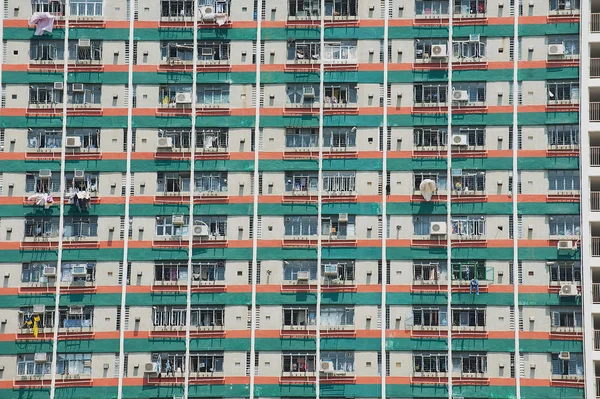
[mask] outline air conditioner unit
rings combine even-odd
[[[214,6],[201,6],[200,8],[200,12],[202,16],[202,20],[214,20],[216,16],[215,15],[215,11],[213,7]]]
[[[81,146],[81,138],[79,137],[67,137],[66,140],[65,146],[68,148],[80,148]]]
[[[75,170],[74,173],[74,178],[77,180],[83,180],[85,177],[85,171],[83,170]]]
[[[564,44],[550,44],[548,47],[548,55],[554,55],[552,56],[560,55],[564,55],[565,51],[565,47]]]
[[[453,93],[453,100],[455,101],[464,102],[468,102],[469,100],[469,96],[467,91],[465,90],[455,90]]]
[[[157,147],[160,148],[172,148],[173,146],[172,138],[170,137],[159,137],[157,143]]]
[[[183,226],[185,223],[185,219],[183,215],[174,215],[172,218],[172,224],[175,226]]]
[[[443,235],[447,234],[447,227],[446,222],[431,222],[430,227],[430,235]]]
[[[87,276],[87,267],[85,266],[74,266],[71,273],[73,277],[83,277]]]
[[[300,282],[308,282],[310,277],[310,275],[308,271],[301,271],[297,273],[297,281]]]
[[[440,44],[436,45],[432,45],[431,48],[431,58],[442,58],[447,56],[447,46],[444,44]]]
[[[83,306],[70,306],[69,309],[69,314],[74,315],[82,315],[83,313]]]
[[[348,213],[340,213],[338,216],[338,222],[348,222]]]
[[[190,104],[192,101],[192,93],[190,92],[178,92],[176,95],[176,103],[179,104]]]
[[[575,284],[564,284],[560,286],[560,289],[559,296],[563,297],[572,296],[577,296],[578,294],[577,285]]]
[[[331,264],[326,264],[328,265],[324,265],[324,267],[323,274],[326,276],[337,276],[338,274],[338,270],[337,265]]]
[[[468,135],[466,134],[452,134],[452,145],[461,146],[467,146],[468,144]]]
[[[155,373],[155,367],[154,363],[145,363],[144,368],[144,372],[147,373]]]
[[[48,360],[47,353],[35,353],[34,356],[34,361],[37,363],[46,363]]]
[[[45,266],[43,270],[43,275],[47,277],[55,276],[56,274],[56,267],[52,266]]]
[[[63,82],[54,82],[53,86],[54,90],[63,90]]]
[[[479,42],[480,40],[480,35],[478,34],[470,34],[469,37],[469,42]]]
[[[213,56],[214,54],[214,49],[205,47],[201,49],[201,55],[204,56]]]
[[[41,169],[39,172],[38,177],[41,178],[51,178],[52,174],[51,170],[47,169]]]
[[[322,361],[321,364],[320,371],[326,373],[332,373],[335,371],[333,362],[329,361]]]
[[[559,351],[558,358],[561,360],[570,360],[570,352],[566,351],[561,351],[560,353]]]
[[[575,248],[574,242],[570,240],[559,240],[557,244],[557,249],[560,250],[574,250]]]
[[[303,98],[306,99],[314,99],[315,97],[315,91],[314,87],[304,87],[303,92]]]
[[[209,235],[209,231],[208,226],[201,224],[203,225],[197,225],[193,226],[193,235],[196,236],[207,236]]]
[[[44,305],[33,305],[33,313],[44,313],[45,311],[46,306]]]
[[[91,45],[91,40],[89,39],[79,39],[78,42],[78,47],[90,47]]]
[[[80,83],[76,83],[72,84],[72,91],[75,92],[83,92],[84,90],[84,85]]]

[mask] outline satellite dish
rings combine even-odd
[[[420,184],[419,189],[421,193],[426,201],[430,201],[434,192],[435,192],[437,188],[436,186],[436,182],[430,179],[424,179]]]

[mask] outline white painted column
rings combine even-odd
[[[452,268],[451,264],[452,258],[452,242],[451,237],[452,233],[451,216],[451,210],[452,200],[451,196],[452,190],[452,176],[451,172],[452,166],[452,148],[451,144],[452,130],[452,114],[453,92],[452,76],[453,58],[453,45],[452,41],[453,37],[453,7],[449,7],[449,18],[448,31],[449,29],[447,52],[448,50],[448,84],[447,99],[448,103],[447,110],[447,150],[446,154],[447,160],[447,196],[446,200],[447,212],[447,233],[446,237],[447,253],[447,314],[448,334],[447,336],[448,354],[447,366],[448,370],[448,398],[452,399],[453,395],[452,374],[453,372],[452,349]]]

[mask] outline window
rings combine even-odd
[[[74,312],[71,307],[61,307],[59,310],[59,328],[89,328],[93,326],[93,307],[89,306],[84,306],[80,311]]]
[[[580,219],[579,215],[554,215],[549,217],[549,227],[551,236],[563,236],[567,237],[572,236],[579,236],[580,232]]]
[[[469,148],[470,147],[484,147],[485,145],[486,131],[485,127],[457,127],[452,129],[452,134],[457,134],[466,135]]]
[[[458,308],[452,308],[452,320],[453,326],[462,327],[486,327],[486,308]]]
[[[229,104],[229,85],[206,85],[202,84],[198,85],[197,92],[198,104],[207,105],[220,105]]]
[[[91,369],[92,353],[74,353],[72,354],[57,354],[57,374],[74,376],[75,375],[91,375]]]
[[[566,310],[561,310],[551,312],[551,326],[555,328],[582,328],[582,315],[581,311],[573,310]]]
[[[287,236],[309,236],[317,234],[317,216],[285,216],[284,227],[285,232],[283,233]]]
[[[95,281],[96,263],[63,263],[61,267],[61,282],[65,282],[73,284],[83,284]]]
[[[193,276],[192,274],[193,281],[203,283],[208,283],[223,282],[225,279],[225,262],[221,261],[195,261],[192,266],[193,268]]]
[[[196,216],[194,219],[194,224],[205,224],[208,228],[209,234],[211,237],[226,238],[227,234],[227,216]]]
[[[175,172],[163,173],[159,172],[157,175],[157,193],[171,193],[190,192],[190,178],[189,173],[183,173]]]
[[[413,234],[416,236],[426,236],[430,235],[430,227],[433,222],[445,222],[446,218],[442,215],[433,215],[429,216],[425,215],[413,216],[413,227],[414,229]]]
[[[187,129],[160,129],[158,132],[158,138],[170,138],[174,148],[189,149],[191,144],[191,130]]]
[[[65,175],[65,187],[66,193],[70,193],[73,191],[89,191],[93,193],[97,192],[98,188],[99,176],[99,172],[85,172],[83,179],[76,179],[74,173],[75,172],[66,172]]]
[[[333,370],[337,372],[343,372],[350,373],[354,372],[354,353],[352,352],[331,351],[331,352],[325,351],[321,353],[321,362],[331,362],[333,365]]]
[[[317,280],[317,265],[316,260],[294,260],[292,261],[283,261],[283,268],[284,280],[289,281],[296,281],[298,278],[298,273],[308,273],[310,280]]]
[[[48,329],[53,328],[54,324],[54,306],[50,306],[46,308],[43,312],[33,312],[33,306],[23,307],[19,309],[19,328],[32,332],[33,326],[33,316],[37,315],[41,318],[37,324],[39,329]]]
[[[322,269],[322,274],[326,283],[339,282],[353,282],[355,278],[355,263],[351,260],[346,261],[323,261],[321,269]]]
[[[420,191],[421,182],[426,179],[434,180],[436,186],[438,190],[446,190],[446,172],[427,171],[429,172],[414,172],[414,191]]]
[[[283,306],[283,326],[316,326],[316,307],[297,307]]]
[[[285,137],[286,141],[286,147],[291,148],[314,148],[318,146],[319,136],[317,128],[287,128]]]
[[[551,11],[571,11],[580,10],[580,1],[578,0],[550,0],[549,5]]]
[[[453,372],[457,374],[487,374],[487,355],[483,354],[468,354],[454,353],[452,358],[453,366]]]
[[[474,192],[485,192],[485,186],[486,176],[485,171],[479,171],[453,170],[452,175],[452,190],[459,195],[462,194],[466,194]]]
[[[325,104],[353,104],[357,103],[357,83],[345,84],[332,84],[326,83],[324,87]]]
[[[227,172],[195,172],[195,191],[200,192],[227,192],[228,186],[227,181]]]
[[[315,62],[320,59],[320,41],[288,41],[287,54],[287,61],[297,61],[305,63]]]
[[[46,362],[35,362],[35,353],[28,354],[17,355],[17,375],[22,376],[32,376],[34,375],[39,376],[51,373],[52,358],[52,354],[48,352]]]
[[[569,358],[570,359],[562,359],[559,357],[559,353],[552,353],[552,376],[579,376],[583,379],[584,368],[583,357],[583,353],[575,353],[571,352]]]
[[[81,142],[81,149],[93,150],[99,148],[100,133],[100,129],[72,129],[68,128],[67,131],[67,137],[79,137]]]
[[[562,44],[564,47],[564,55],[571,56],[579,56],[580,52],[579,41],[579,37],[576,35],[564,35],[560,36],[550,36],[548,39],[548,45],[557,44]],[[563,58],[562,54],[559,58]]]
[[[194,0],[161,0],[161,17],[193,17],[194,4]]]
[[[47,277],[43,276],[43,272],[45,267],[56,267],[56,263],[25,263],[22,265],[21,282],[26,283],[34,283],[47,282]]]
[[[25,219],[25,237],[47,238],[54,237],[58,237],[58,219],[44,218],[34,218],[30,219]]]
[[[64,0],[55,1],[47,0],[32,0],[32,13],[39,12],[48,12],[56,16],[64,16]]]
[[[67,99],[68,104],[76,105],[93,104],[101,104],[101,85],[97,84],[69,84],[68,87],[68,101]]]
[[[447,128],[427,127],[421,128],[415,128],[413,132],[414,138],[414,145],[417,149],[421,149],[425,150],[430,148],[437,149],[440,147],[445,147],[447,143]],[[419,148],[424,147],[426,148]]]
[[[324,143],[324,147],[339,148],[356,147],[356,128],[347,128],[343,127],[341,128],[324,128],[323,137]]]
[[[471,61],[482,58],[486,58],[486,40],[478,35],[473,35],[468,38],[458,38],[455,40],[453,40],[453,56],[454,60],[459,61]]]
[[[191,310],[191,319],[190,324],[195,327],[224,327],[224,314],[225,310],[221,307],[202,307],[192,306],[190,310]]]
[[[355,215],[350,215],[341,221],[339,215],[323,215],[322,220],[322,234],[327,235],[336,236],[340,238],[347,237],[353,237],[356,235],[355,222]]]
[[[547,126],[548,144],[550,148],[560,148],[564,146],[573,147],[579,147],[579,125],[552,125],[554,126]]]
[[[229,9],[231,0],[198,0],[198,5],[199,7],[206,6],[211,6],[215,11],[215,13],[220,14],[225,14],[229,15]]]
[[[549,267],[550,277],[550,283],[581,283],[581,267],[580,263],[572,262],[555,262]]]
[[[213,354],[209,353],[205,354],[190,353],[190,372],[205,373],[223,373],[224,354]]]
[[[102,41],[98,40],[91,40],[89,46],[80,46],[78,40],[73,40],[68,43],[69,56],[69,60],[73,60],[78,62],[95,61],[102,61]]]
[[[152,313],[153,326],[157,327],[158,326],[162,327],[175,326],[186,326],[186,306],[162,306],[153,306]]]
[[[192,96],[191,95],[192,86],[178,85],[160,85],[159,88],[159,106],[166,107],[191,107]],[[177,101],[177,97],[183,97],[182,94],[185,94],[187,98],[183,101],[184,99]]]
[[[356,192],[356,173],[351,171],[342,171],[338,172],[326,171],[323,174],[323,190],[328,193],[349,192]]]
[[[357,46],[356,41],[344,41],[340,42],[324,42],[324,61],[334,63],[352,63],[357,61]]]
[[[333,18],[343,16],[341,17],[356,16],[357,14],[357,6],[358,0],[325,0],[325,16],[332,16]]]
[[[414,99],[415,105],[420,104],[443,104],[447,102],[447,86],[442,84],[414,84]]]
[[[197,148],[203,149],[207,151],[213,151],[224,150],[228,148],[228,132],[229,132],[227,128],[196,128],[196,144]]]
[[[456,235],[473,236],[485,236],[486,232],[486,223],[485,216],[471,215],[465,216],[452,216],[451,222],[452,226],[452,234]]]
[[[63,89],[54,89],[54,84],[35,84],[30,86],[29,93],[29,104],[33,104],[38,105],[44,104],[48,105],[55,104],[59,104],[63,102]]]
[[[319,102],[320,98],[319,85],[313,84],[288,84],[286,88],[287,104],[293,104],[297,105],[302,104],[306,104],[310,105],[314,102]]]
[[[186,326],[186,306],[155,306],[153,309],[153,325],[156,326],[166,327],[171,326],[182,327]],[[224,309],[221,307],[203,307],[191,306],[191,320],[190,325],[194,327],[212,327],[217,326],[222,327],[224,322]]]
[[[416,353],[418,354],[413,354],[413,369],[414,373],[444,373],[448,372],[447,355],[445,354],[420,354]]]
[[[64,60],[64,43],[62,40],[58,41],[54,40],[32,40],[30,46],[30,60],[35,61],[55,61]]]
[[[164,62],[172,60],[185,61],[193,61],[193,42],[175,42],[171,41],[169,42],[161,42],[160,46],[161,54],[161,58]],[[200,58],[200,51],[199,56]]]
[[[89,16],[102,16],[103,12],[102,8],[103,4],[103,0],[70,0],[70,10],[71,16],[82,16],[80,17]]]
[[[445,263],[433,262],[418,262],[413,264],[413,281],[416,283],[426,284],[429,283],[436,283],[440,280],[447,278],[447,266]]]
[[[433,327],[446,326],[448,325],[447,312],[445,308],[439,307],[429,307],[415,306],[413,310],[412,316],[413,318],[412,322],[414,326],[425,327]]]
[[[47,178],[46,177],[40,178],[38,173],[26,173],[26,188],[26,193],[56,193],[60,191],[60,175],[58,172],[52,174],[51,177]]]
[[[310,191],[318,191],[318,172],[302,171],[295,172],[285,172],[285,188],[286,192],[303,193],[307,193]]]
[[[321,306],[321,326],[329,327],[350,326],[354,326],[354,308],[345,306]]]
[[[449,3],[447,0],[415,0],[415,14],[421,16],[448,15]]]
[[[427,62],[431,62],[432,47],[436,45],[440,45],[447,46],[447,39],[417,39],[414,44],[415,50],[415,60],[420,61]],[[448,54],[442,54],[444,57]],[[438,61],[441,59],[437,58],[436,60]]]
[[[223,372],[223,367],[224,357],[222,353],[192,353],[190,355],[190,372],[195,373],[206,373]],[[155,370],[159,374],[164,373],[168,375],[175,373],[185,372],[185,353],[152,353],[152,363],[154,364]]]
[[[299,19],[310,17],[318,17],[320,14],[320,2],[316,1],[296,0],[288,0],[288,11],[290,17],[299,17]]]
[[[50,149],[54,148],[59,149],[62,147],[62,131],[57,129],[33,129],[28,131],[28,148],[33,149],[37,149],[46,148]]]
[[[458,91],[466,91],[467,93],[468,99],[467,103],[485,103],[486,99],[486,82],[472,82],[470,83],[458,83],[454,84],[453,91],[455,93]]]
[[[454,0],[454,14],[460,17],[485,16],[486,10],[486,0]]]
[[[491,278],[494,270],[486,268],[485,261],[456,261],[451,264],[452,281],[469,281],[473,279],[480,280],[486,280],[489,274]]]
[[[97,217],[91,218],[81,218],[67,217],[64,221],[64,238],[69,238],[97,237],[98,233],[98,228]]]
[[[160,237],[177,236],[187,236],[188,232],[189,216],[185,215],[180,216],[176,216],[177,221],[178,223],[174,225],[173,222],[174,216],[156,216],[156,235]],[[179,224],[179,220],[183,220],[183,224]]]
[[[548,100],[549,104],[555,104],[558,102],[579,103],[579,81],[559,81],[557,82],[547,82],[548,94]]]
[[[199,41],[198,44],[198,57],[199,61],[228,61],[230,53],[230,42],[221,42]]]
[[[154,277],[155,281],[162,282],[175,282],[179,281],[183,282],[187,281],[188,275],[188,268],[187,263],[160,263],[155,265],[155,272]]]
[[[293,373],[304,372],[315,372],[316,357],[314,353],[284,353],[282,356],[282,371],[286,373],[295,372]]]
[[[576,191],[580,190],[580,177],[579,170],[548,170],[549,190],[552,191]]]

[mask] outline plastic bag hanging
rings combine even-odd
[[[433,194],[436,190],[437,189],[435,181],[434,181],[430,179],[423,179],[419,186],[419,189],[421,193],[426,201],[430,201],[433,195]]]

